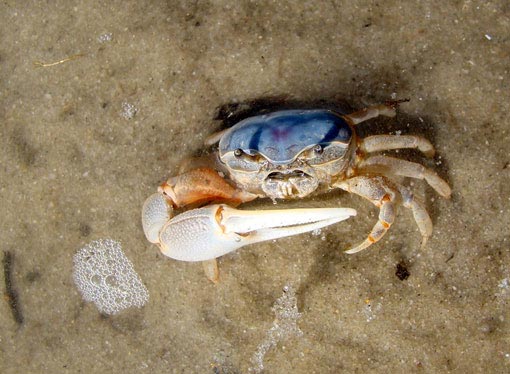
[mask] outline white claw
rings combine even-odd
[[[294,235],[324,227],[356,215],[356,210],[345,208],[291,209],[287,210],[249,211],[238,210],[225,205],[211,205],[206,207],[185,212],[169,220],[162,227],[161,224],[164,213],[158,198],[154,198],[155,202],[151,200],[144,205],[144,211],[153,212],[145,207],[156,206],[160,213],[154,214],[154,218],[147,219],[144,228],[147,238],[153,238],[155,228],[160,226],[158,242],[163,254],[176,260],[189,261],[203,261],[216,258],[249,244]]]
[[[142,226],[147,239],[152,243],[159,243],[159,234],[162,228],[169,220],[171,218],[173,209],[166,201],[165,197],[161,193],[156,193],[147,198],[142,209]]]

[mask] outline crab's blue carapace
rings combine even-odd
[[[312,110],[284,110],[248,118],[240,122],[227,131],[219,143],[220,155],[233,151],[238,150],[250,155],[259,154],[274,164],[287,164],[295,160],[300,153],[315,146],[326,146],[332,143],[341,143],[348,144],[352,136],[352,130],[344,118],[329,110],[316,109]]]

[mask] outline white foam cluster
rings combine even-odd
[[[149,295],[139,276],[135,271],[132,264],[123,252],[120,243],[111,239],[101,239],[92,242],[79,250],[74,257],[74,270],[73,275],[75,283],[84,300],[88,302],[94,302],[100,312],[108,314],[115,314],[124,309],[135,306],[140,308],[148,301]]]

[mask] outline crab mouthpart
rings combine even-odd
[[[304,172],[300,170],[293,170],[289,172],[274,172],[270,173],[267,177],[269,179],[280,180],[284,180],[292,178],[301,178],[310,177],[310,175],[309,175]]]
[[[271,172],[262,183],[262,189],[269,198],[276,199],[283,199],[302,198],[308,195],[317,189],[319,182],[317,178],[298,169],[297,169],[286,172]]]

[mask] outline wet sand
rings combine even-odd
[[[509,129],[510,9],[507,2],[392,2],[161,2],[19,2],[8,1],[0,4],[0,175],[1,211],[0,234],[4,263],[0,309],[0,372],[8,373],[257,373],[256,352],[263,352],[264,373],[410,373],[501,373],[510,371],[509,301],[510,143]],[[422,181],[405,180],[424,201],[436,227],[425,249],[420,250],[420,235],[410,213],[402,208],[391,230],[379,244],[353,256],[341,251],[365,238],[378,215],[374,207],[360,198],[340,191],[289,204],[293,206],[343,206],[358,209],[358,217],[319,232],[248,247],[220,259],[221,281],[217,286],[207,281],[199,264],[178,262],[164,257],[145,239],[140,222],[141,205],[163,179],[176,173],[181,161],[202,150],[204,139],[222,125],[212,120],[219,106],[264,97],[284,97],[305,102],[320,100],[346,102],[354,109],[396,98],[409,98],[395,119],[377,119],[360,127],[360,134],[383,133],[422,134],[436,146],[437,156],[429,161],[414,152],[400,152],[401,157],[420,162],[437,171],[454,188],[451,200],[442,199]],[[80,248],[98,238],[118,239],[150,293],[148,305],[106,318],[92,304],[83,302],[72,280],[73,254]],[[267,346],[281,304],[295,312],[284,339]],[[296,297],[282,300],[289,285]],[[251,205],[272,208],[270,200]]]

